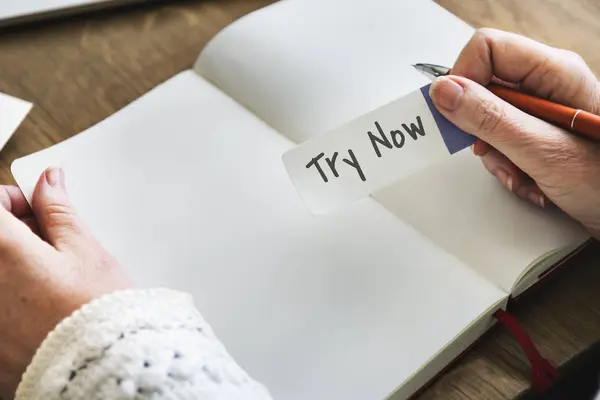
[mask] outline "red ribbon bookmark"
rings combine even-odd
[[[521,327],[516,319],[512,315],[501,309],[499,309],[494,315],[501,324],[504,325],[517,341],[527,357],[532,367],[532,381],[533,389],[539,393],[544,392],[550,388],[559,377],[559,373],[555,366],[549,361],[542,357],[535,345],[525,330]]]

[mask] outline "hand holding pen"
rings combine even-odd
[[[582,59],[574,53],[550,47],[517,35],[484,28],[476,33],[463,50],[451,71],[452,75],[445,76],[443,69],[431,85],[430,94],[434,104],[445,117],[460,128],[478,138],[473,150],[482,160],[485,167],[509,190],[521,198],[542,207],[553,203],[582,224],[595,236],[600,237],[600,143],[590,137],[600,137],[600,132],[594,128],[593,122],[600,111],[600,83]],[[553,106],[556,114],[552,124],[536,116],[534,110],[522,111],[531,104],[531,98],[523,93],[550,100],[543,106]],[[581,128],[581,116],[583,121],[592,121],[592,126],[584,125],[586,132],[574,133],[570,128]],[[507,95],[506,86],[517,90],[517,95],[521,95],[520,104],[514,100],[515,91],[509,89]],[[503,86],[499,92],[496,83]],[[503,96],[517,107],[502,99]]]
[[[600,140],[600,116],[591,113],[581,109],[577,109],[531,95],[505,85],[496,83],[489,83],[485,88],[495,95],[528,114],[593,140]],[[432,64],[416,64],[413,67],[432,79],[444,76],[450,75],[450,68]]]

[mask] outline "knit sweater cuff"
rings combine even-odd
[[[68,398],[75,399],[96,398],[98,389],[110,398],[133,398],[144,391],[163,391],[165,387],[177,398],[178,386],[185,386],[186,394],[195,393],[194,386],[201,385],[197,389],[203,393],[210,392],[225,394],[234,389],[241,392],[248,391],[248,398],[259,399],[269,398],[265,389],[251,380],[232,360],[198,311],[194,308],[191,296],[166,289],[122,291],[106,295],[87,304],[57,325],[43,342],[26,371],[16,393],[16,400]],[[210,376],[212,368],[219,371],[226,371],[228,379],[206,379],[198,373]],[[174,378],[180,383],[173,387]]]

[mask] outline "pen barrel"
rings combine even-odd
[[[487,87],[492,93],[526,113],[566,129],[595,140],[600,140],[600,116],[591,113],[576,109],[539,98],[496,84],[491,84]]]
[[[573,129],[575,132],[579,132],[590,138],[600,141],[600,116],[585,111],[581,111],[574,116],[573,125]]]

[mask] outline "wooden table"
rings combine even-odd
[[[0,183],[14,182],[8,168],[14,159],[65,139],[98,122],[176,73],[190,67],[204,45],[216,32],[241,15],[268,4],[269,0],[218,1],[161,3],[128,8],[114,12],[109,11],[6,29],[0,32],[0,90],[36,103],[33,111],[0,154]],[[587,348],[600,337],[600,264],[600,248],[593,247],[571,262],[569,268],[536,292],[519,302],[514,311],[543,354],[560,365]],[[475,26],[488,26],[519,32],[556,46],[575,50],[585,57],[596,72],[600,72],[600,58],[595,39],[600,38],[600,4],[594,0],[438,0],[440,4]],[[528,388],[530,375],[528,363],[513,339],[501,329],[494,329],[464,358],[422,394],[421,399],[511,399]]]

